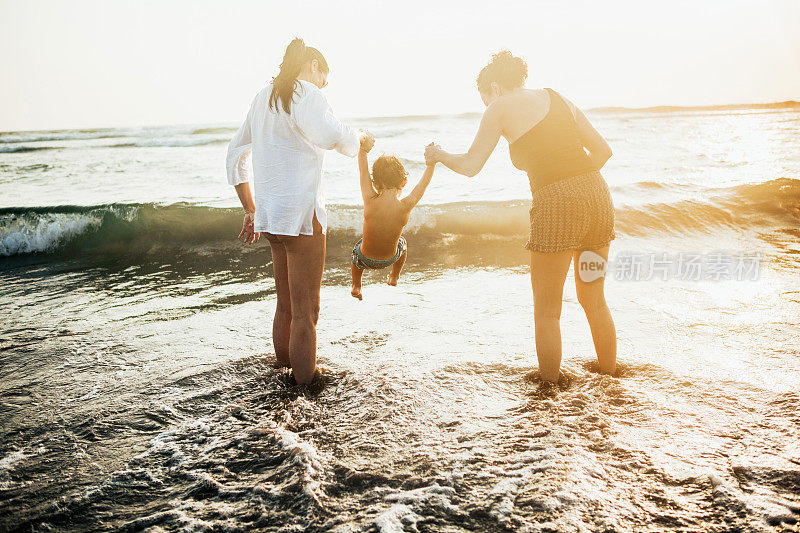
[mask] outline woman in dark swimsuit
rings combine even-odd
[[[425,150],[427,163],[441,162],[455,172],[472,177],[480,171],[502,136],[509,141],[512,163],[528,173],[533,197],[530,236],[526,248],[530,250],[532,283],[534,302],[535,339],[541,379],[557,383],[560,374],[561,346],[560,318],[564,283],[571,263],[574,258],[577,296],[589,322],[601,372],[614,374],[616,366],[616,331],[604,294],[604,278],[583,281],[578,272],[578,256],[587,249],[607,260],[610,241],[614,239],[614,211],[608,188],[599,171],[611,156],[611,148],[578,108],[551,89],[532,90],[524,87],[528,67],[523,60],[506,51],[495,55],[477,78],[478,89],[487,108],[475,138],[467,153],[459,154],[448,153],[436,144]]]

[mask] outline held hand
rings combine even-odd
[[[369,153],[373,147],[375,143],[375,138],[373,134],[368,131],[362,130],[360,136],[360,148],[364,153]]]
[[[239,239],[243,239],[245,243],[252,244],[258,241],[260,237],[260,233],[254,231],[254,214],[248,212],[244,214],[243,226],[242,230],[237,238]]]
[[[426,146],[425,155],[426,165],[434,165],[440,161],[441,146],[432,142]]]

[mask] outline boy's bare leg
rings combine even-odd
[[[362,288],[361,283],[363,272],[364,271],[351,262],[352,289],[351,294],[352,296],[362,301]]]
[[[406,260],[407,256],[407,249],[400,257],[392,266],[392,268],[387,280],[388,285],[396,286],[399,279],[400,274]]]

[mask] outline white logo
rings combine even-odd
[[[600,255],[592,251],[586,250],[579,255],[578,266],[578,274],[581,281],[588,283],[604,277],[607,269],[607,260]]]

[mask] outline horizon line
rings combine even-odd
[[[606,106],[587,108],[586,112],[603,113],[663,113],[689,111],[717,111],[755,109],[785,109],[800,108],[800,101],[792,100],[786,100],[777,102],[688,106],[666,105],[661,105],[641,107]],[[0,135],[12,133],[59,132],[76,131],[89,132],[130,128],[167,127],[186,127],[209,126],[228,127],[221,122],[195,122],[190,123],[153,124],[120,126],[59,128],[51,129],[0,130]],[[459,113],[431,114],[375,115],[341,117],[346,121],[353,120],[357,121],[374,120],[395,120],[399,119],[416,120],[431,118],[462,118],[479,116],[483,113],[477,111],[469,111]],[[228,124],[236,124],[232,122]]]

